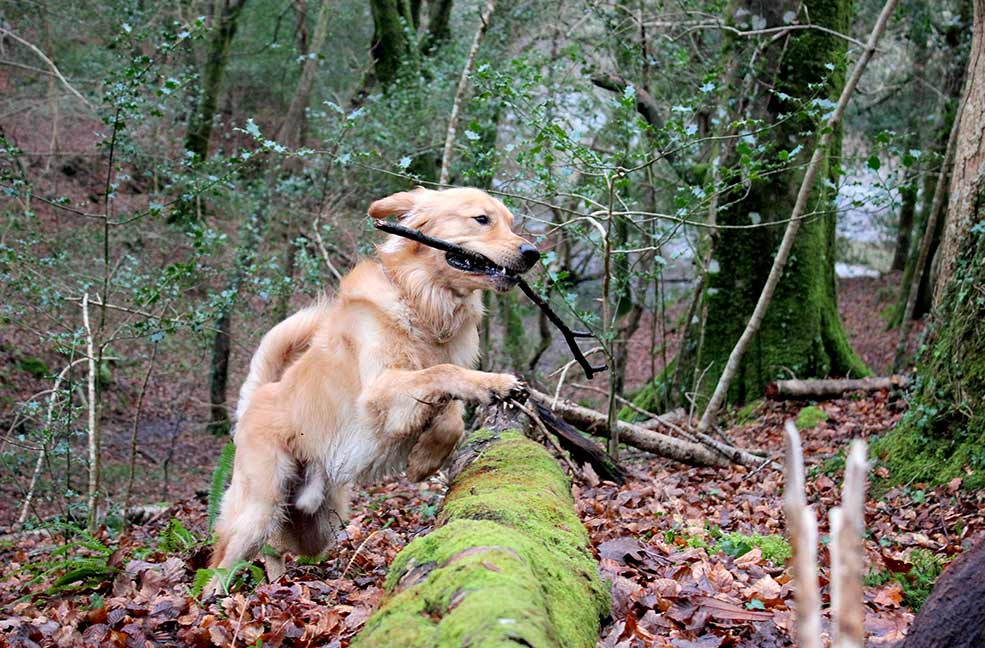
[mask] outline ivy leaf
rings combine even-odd
[[[879,170],[881,167],[881,161],[877,155],[871,155],[867,161],[867,165],[869,169],[875,170]]]

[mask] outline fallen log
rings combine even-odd
[[[855,391],[878,391],[883,389],[896,390],[904,388],[908,385],[908,378],[903,375],[894,375],[885,377],[873,377],[857,379],[813,379],[776,381],[768,385],[766,389],[766,397],[772,399],[821,399],[838,397],[845,393]]]
[[[404,648],[476,645],[524,645],[539,648],[596,646],[600,621],[609,610],[609,586],[598,576],[598,566],[591,553],[587,533],[574,511],[569,481],[543,446],[525,438],[514,411],[501,406],[491,410],[494,416],[457,451],[449,472],[450,487],[434,530],[408,544],[393,560],[385,586],[387,596],[352,644],[357,647],[400,646]]]
[[[618,424],[620,441],[630,446],[690,465],[705,466],[722,466],[732,462],[750,466],[758,466],[764,463],[765,458],[715,440],[702,434],[699,442],[679,439],[620,420]],[[606,436],[607,422],[605,415],[592,409],[580,406],[564,399],[554,400],[551,396],[531,389],[531,399],[544,405],[562,419],[587,433],[599,436]]]

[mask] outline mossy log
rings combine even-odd
[[[420,648],[472,646],[590,647],[597,644],[600,620],[609,610],[609,590],[590,551],[587,533],[574,511],[569,481],[544,448],[525,437],[515,416],[498,407],[492,420],[471,436],[454,459],[450,473],[450,487],[434,530],[412,542],[395,557],[385,585],[387,596],[352,645],[367,648]]]

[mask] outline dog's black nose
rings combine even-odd
[[[519,251],[526,269],[530,269],[540,258],[540,254],[536,247],[528,243],[525,243],[519,246]]]

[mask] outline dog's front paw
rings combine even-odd
[[[510,374],[492,374],[493,382],[489,389],[490,399],[491,402],[500,402],[513,400],[522,403],[526,402],[529,395],[529,390],[526,384],[519,378]]]

